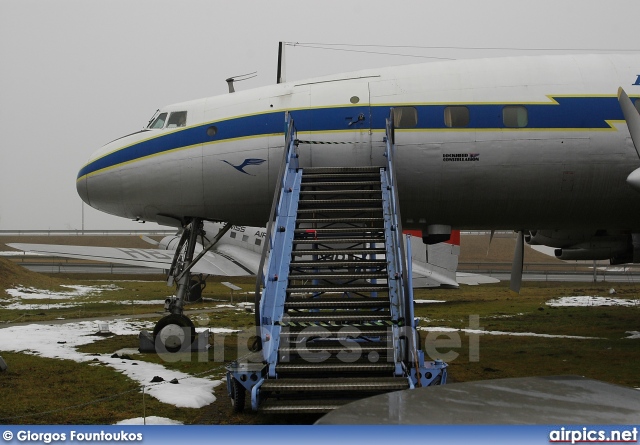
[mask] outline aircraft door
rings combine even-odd
[[[300,140],[309,140],[313,144],[301,144],[301,165],[318,166],[365,166],[372,165],[371,128],[371,117],[368,82],[359,79],[339,80],[310,85],[309,132],[299,133],[302,128],[298,127]]]

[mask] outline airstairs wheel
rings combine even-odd
[[[245,403],[246,397],[245,398],[246,391],[245,387],[241,384],[234,378],[232,380],[232,388],[231,403],[234,411],[239,413],[243,411],[245,407]]]
[[[193,322],[184,315],[172,314],[161,318],[154,328],[154,341],[157,341],[158,337],[168,352],[190,351],[190,345],[194,342],[196,334]]]

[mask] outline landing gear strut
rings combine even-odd
[[[188,350],[196,338],[194,323],[183,313],[185,302],[191,302],[198,301],[204,288],[204,281],[200,275],[197,280],[190,272],[193,267],[211,248],[215,246],[222,236],[230,229],[231,225],[227,224],[221,229],[207,247],[194,258],[194,254],[198,236],[201,236],[204,246],[205,236],[202,218],[193,218],[189,224],[185,226],[169,271],[167,285],[171,286],[177,282],[176,295],[165,302],[165,308],[170,314],[161,319],[155,326],[153,336],[154,344],[158,345],[158,339],[167,351],[172,352]]]
[[[177,291],[175,297],[168,300],[165,308],[171,313],[159,320],[154,329],[154,342],[158,345],[158,339],[167,351],[174,352],[185,349],[186,345],[191,345],[195,339],[195,328],[193,322],[183,314],[183,310],[185,301],[192,301],[190,287],[202,291],[199,283],[193,283],[189,271],[194,263],[193,258],[198,234],[204,235],[202,218],[193,218],[190,224],[185,227],[178,245],[168,276],[168,285],[170,286],[177,282]],[[199,294],[195,299],[199,299]]]

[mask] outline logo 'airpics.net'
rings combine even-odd
[[[479,161],[480,153],[458,153],[456,154],[443,154],[443,162],[460,162]]]

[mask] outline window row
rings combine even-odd
[[[528,126],[528,110],[523,106],[505,106],[502,110],[502,120],[505,127],[510,128],[520,128]],[[463,128],[468,126],[470,121],[469,112],[469,108],[465,106],[449,106],[444,108],[444,123],[447,128]],[[393,108],[394,128],[413,128],[417,126],[418,118],[418,110],[414,107],[397,107]]]

